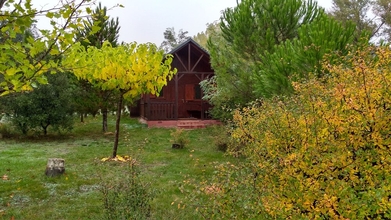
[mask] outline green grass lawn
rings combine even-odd
[[[101,158],[111,156],[114,135],[101,133],[101,118],[87,118],[86,123],[76,123],[75,128],[72,133],[61,135],[50,134],[48,137],[0,138],[0,218],[7,219],[68,219],[101,219],[104,210],[100,188],[102,182],[122,179],[129,169],[128,163],[114,162],[101,162]],[[121,138],[118,150],[119,155],[129,155],[137,161],[141,180],[157,193],[152,201],[151,219],[196,219],[200,218],[193,208],[178,209],[177,204],[184,201],[186,195],[181,192],[180,188],[186,178],[203,179],[213,174],[215,162],[220,163],[235,160],[216,150],[213,144],[213,128],[200,129],[188,131],[190,142],[184,149],[172,149],[170,141],[172,129],[154,128],[147,128],[135,120],[123,117],[121,125]],[[66,173],[62,177],[48,178],[44,174],[48,158],[65,158]],[[114,117],[109,120],[109,131],[114,132]],[[5,174],[7,179],[1,179]]]

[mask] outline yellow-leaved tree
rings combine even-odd
[[[65,66],[72,66],[72,70],[77,77],[86,80],[104,90],[109,90],[118,91],[120,95],[117,108],[117,114],[115,139],[112,156],[114,159],[117,155],[118,142],[119,136],[121,111],[123,98],[131,101],[140,98],[141,94],[153,94],[157,95],[163,86],[172,78],[176,71],[171,69],[172,55],[164,55],[163,51],[158,49],[155,45],[150,43],[144,44],[131,43],[122,45],[117,47],[113,47],[106,41],[101,48],[91,47],[86,48],[80,44],[74,45],[64,61]]]

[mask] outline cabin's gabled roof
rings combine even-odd
[[[189,39],[185,41],[178,45],[169,52],[168,54],[173,54],[184,48],[184,47],[190,43],[194,44],[196,46],[208,55],[209,55],[208,51],[204,48],[191,38],[189,38]]]

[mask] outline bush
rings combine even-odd
[[[256,179],[252,194],[258,194],[264,210],[274,218],[345,219],[380,219],[391,218],[391,158],[389,153],[391,146],[390,136],[391,132],[391,94],[389,90],[391,83],[391,50],[385,46],[380,48],[368,48],[354,52],[342,58],[339,65],[323,65],[329,74],[321,81],[311,76],[306,82],[294,84],[295,96],[284,98],[277,98],[263,102],[261,106],[249,107],[235,113],[234,118],[235,128],[231,136],[239,143],[244,145],[239,152],[248,158],[247,167],[251,168]],[[244,192],[241,196],[249,196]]]
[[[218,151],[226,152],[230,143],[230,137],[228,131],[228,127],[223,126],[219,125],[215,125],[212,130],[214,138],[213,141],[214,146],[215,146]]]
[[[177,148],[184,148],[190,141],[188,135],[189,134],[182,129],[178,128],[177,128],[170,134],[172,138],[171,141],[173,144],[177,145]]]

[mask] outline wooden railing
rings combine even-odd
[[[152,102],[152,103],[145,104],[144,108],[145,106],[146,115],[148,120],[171,120],[175,118],[174,113],[174,103],[172,102]]]

